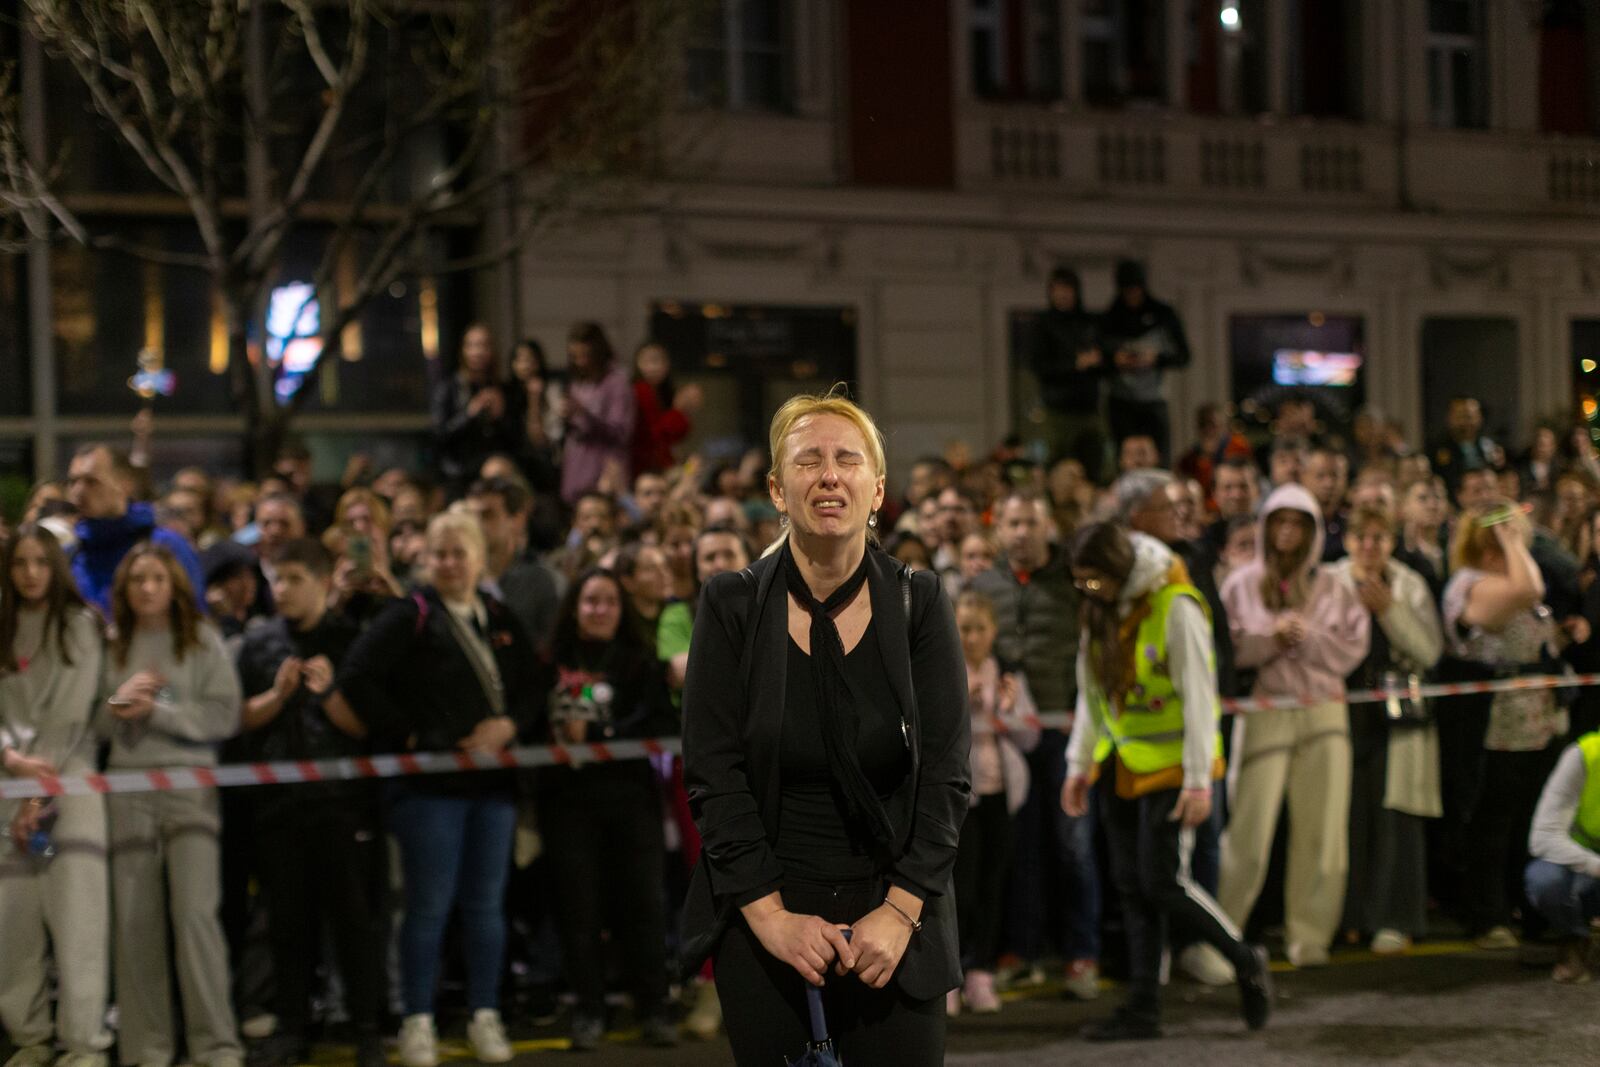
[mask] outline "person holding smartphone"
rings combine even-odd
[[[230,974],[227,948],[219,918],[221,816],[217,788],[200,788],[113,795],[108,801],[120,1059],[123,1064],[171,1064],[177,1051],[170,994],[172,967],[176,964],[189,1061],[209,1067],[241,1067],[242,1049],[229,996]],[[241,688],[218,629],[198,614],[187,574],[175,557],[157,542],[136,544],[118,568],[112,591],[113,628],[102,674],[102,690],[108,694],[97,713],[96,730],[110,742],[108,770],[216,766],[218,743],[234,735],[240,726]]]

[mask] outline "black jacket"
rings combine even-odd
[[[741,572],[719,575],[706,586],[695,622],[683,702],[685,785],[704,847],[683,909],[684,968],[691,971],[713,951],[735,909],[783,882],[783,872],[774,853],[780,794],[779,752],[787,679],[788,603],[776,554]],[[938,997],[961,983],[952,876],[961,825],[968,809],[970,731],[964,661],[951,607],[936,574],[926,571],[912,573],[909,621],[900,590],[899,565],[887,554],[871,551],[867,584],[887,678],[908,716],[912,742],[912,773],[885,805],[901,847],[886,877],[924,900],[923,929],[912,938],[895,976],[902,989],[917,1000]]]
[[[338,686],[357,715],[369,727],[376,752],[452,750],[494,711],[465,650],[456,641],[445,606],[431,585],[406,598],[390,601],[354,644],[339,672]],[[529,639],[515,615],[496,599],[483,594],[488,620],[486,637],[494,653],[505,694],[505,712],[524,733],[532,724],[537,697],[537,661]]]
[[[1029,366],[1039,383],[1041,399],[1048,410],[1058,413],[1098,414],[1103,379],[1110,359],[1103,352],[1101,365],[1082,371],[1077,369],[1078,352],[1100,347],[1096,318],[1081,308],[1064,311],[1051,307],[1030,322],[1026,337],[1026,354]]]
[[[485,415],[468,416],[467,408],[473,396],[485,386],[474,386],[458,374],[439,381],[434,386],[430,400],[437,463],[443,477],[454,486],[464,488],[476,479],[484,459],[496,453],[513,455],[519,451],[524,435],[515,418],[509,389],[502,383],[495,384],[508,398],[505,411],[498,420]]]

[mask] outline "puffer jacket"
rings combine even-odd
[[[998,630],[994,652],[1002,661],[1018,665],[1025,672],[1036,704],[1042,713],[1072,713],[1076,702],[1075,668],[1079,630],[1078,598],[1066,553],[1053,545],[1047,562],[1022,582],[1004,558],[973,580],[973,588],[987,596],[995,605]]]

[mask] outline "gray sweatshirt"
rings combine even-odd
[[[174,657],[171,633],[164,631],[135,633],[125,663],[118,664],[114,653],[107,651],[96,721],[98,733],[111,741],[108,769],[216,766],[216,745],[240,731],[242,699],[240,684],[220,633],[210,623],[201,623],[198,646],[189,650],[180,662]],[[148,719],[137,724],[118,720],[104,702],[129,678],[143,670],[154,670],[167,680]]]
[[[97,617],[91,610],[76,610],[68,619],[64,651],[55,625],[46,626],[46,610],[20,610],[14,652],[26,663],[17,671],[0,675],[0,749],[14,749],[25,755],[44,758],[64,774],[88,773],[94,769],[95,746],[88,736],[101,672],[102,644]]]
[[[1593,878],[1600,878],[1600,856],[1573,840],[1571,832],[1587,780],[1587,771],[1582,751],[1575,745],[1570,745],[1564,751],[1541,793],[1530,830],[1529,851],[1532,856],[1573,870]]]

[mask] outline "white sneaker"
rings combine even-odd
[[[1375,955],[1384,956],[1395,956],[1405,954],[1412,946],[1412,939],[1396,930],[1390,929],[1382,929],[1375,934],[1370,945],[1370,949]]]
[[[1517,937],[1508,927],[1502,925],[1494,927],[1476,939],[1475,943],[1478,948],[1489,950],[1506,950],[1518,948],[1519,943]]]
[[[1325,966],[1329,963],[1329,952],[1325,946],[1303,943],[1292,943],[1287,946],[1286,954],[1289,961],[1295,968],[1311,968]]]
[[[5,1063],[5,1067],[48,1067],[56,1057],[54,1049],[49,1045],[37,1045],[23,1047],[13,1054]]]
[[[485,1064],[502,1064],[508,1062],[514,1057],[498,1010],[487,1009],[477,1009],[468,1025],[467,1032],[470,1044],[478,1061]]]
[[[1182,951],[1178,961],[1180,969],[1191,978],[1200,984],[1212,987],[1221,987],[1234,984],[1236,979],[1235,968],[1215,947],[1205,942],[1195,942]]]
[[[1091,1001],[1097,999],[1100,993],[1099,984],[1099,972],[1096,960],[1079,959],[1069,964],[1066,969],[1063,982],[1066,992],[1073,998],[1083,1001]]]
[[[403,1067],[437,1067],[438,1061],[437,1037],[432,1014],[420,1013],[404,1017],[399,1038],[399,1058]]]
[[[69,1052],[60,1057],[56,1062],[56,1067],[108,1067],[109,1057],[104,1053]]]
[[[242,1036],[252,1040],[259,1040],[272,1036],[276,1031],[279,1020],[275,1014],[265,1013],[249,1017],[242,1022],[240,1030]]]
[[[714,1039],[720,1031],[722,1024],[722,1012],[716,987],[713,981],[702,981],[695,990],[693,1006],[684,1019],[684,1029],[691,1035],[699,1039],[708,1040]]]

